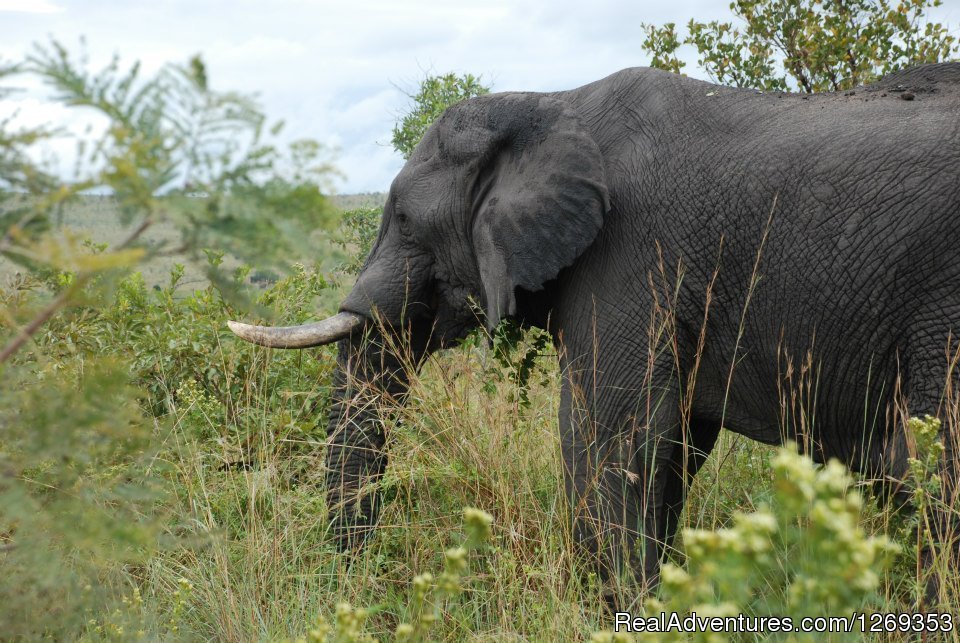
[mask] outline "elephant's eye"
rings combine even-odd
[[[401,211],[397,211],[395,216],[400,227],[403,233],[409,233],[409,221],[408,217],[405,212]]]

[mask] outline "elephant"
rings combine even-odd
[[[729,88],[651,68],[631,68],[569,91],[496,93],[461,101],[445,111],[426,133],[390,187],[377,239],[338,315],[318,323],[284,328],[229,323],[239,337],[268,347],[301,348],[339,342],[331,413],[326,482],[339,544],[356,547],[375,526],[379,509],[373,486],[386,467],[385,424],[374,408],[382,395],[403,401],[411,367],[480,326],[492,330],[505,318],[547,331],[561,363],[559,425],[565,488],[571,503],[576,539],[605,572],[653,587],[662,558],[675,537],[689,486],[724,428],[768,444],[796,442],[819,463],[835,458],[898,495],[911,445],[904,418],[928,414],[942,419],[944,504],[955,501],[957,436],[944,395],[958,385],[956,336],[960,333],[960,62],[906,68],[852,91],[808,95]],[[939,513],[933,535],[946,547],[957,532],[948,509]]]

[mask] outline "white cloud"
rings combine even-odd
[[[641,22],[685,24],[689,18],[709,19],[729,17],[728,0],[680,0],[626,3],[619,0],[401,0],[193,0],[54,0],[0,0],[0,6],[64,7],[64,11],[49,14],[7,13],[0,22],[0,51],[5,61],[21,57],[33,43],[51,34],[73,51],[80,36],[85,34],[95,69],[117,51],[126,62],[141,59],[146,73],[169,61],[183,62],[199,51],[205,58],[213,87],[258,93],[270,118],[286,120],[286,138],[312,137],[340,149],[337,165],[349,176],[341,189],[346,192],[386,189],[402,161],[389,147],[391,124],[409,103],[402,90],[413,90],[426,72],[468,72],[480,75],[497,90],[549,91],[576,87],[624,68],[649,62],[641,50]],[[957,0],[952,0],[930,14],[958,27]],[[696,74],[694,53],[687,51],[688,73]]]
[[[26,13],[47,14],[63,12],[64,8],[46,0],[0,0],[0,12],[13,12]]]

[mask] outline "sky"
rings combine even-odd
[[[139,59],[145,72],[154,71],[167,62],[186,62],[193,54],[202,54],[213,89],[256,93],[269,118],[286,122],[283,138],[314,138],[337,150],[333,161],[345,177],[335,185],[340,194],[386,190],[403,161],[390,145],[392,126],[411,103],[407,97],[427,74],[472,73],[496,90],[550,91],[573,88],[626,68],[650,63],[642,49],[642,24],[730,18],[727,0],[408,0],[0,0],[0,62],[20,61],[35,43],[55,38],[74,52],[84,36],[93,68],[105,63],[116,52],[126,64]],[[17,122],[28,125],[50,122],[75,129],[82,126],[82,118],[44,100],[40,88],[28,86],[25,92],[0,104],[0,118],[17,110]],[[957,32],[960,25],[960,0],[947,0],[930,15]],[[61,140],[46,152],[68,157],[73,144]],[[693,51],[682,51],[689,75],[698,76]]]

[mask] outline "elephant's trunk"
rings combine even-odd
[[[228,326],[232,332],[246,341],[273,348],[305,348],[330,344],[350,336],[353,331],[363,327],[366,320],[363,316],[348,312],[341,312],[335,316],[313,323],[287,327],[276,327],[256,326],[228,320]]]
[[[275,348],[305,348],[339,341],[337,365],[333,379],[332,398],[327,427],[326,481],[327,503],[331,513],[333,534],[341,551],[360,545],[375,525],[379,514],[378,495],[373,487],[385,470],[387,459],[385,452],[384,410],[390,402],[398,400],[407,394],[408,377],[401,360],[383,347],[383,336],[375,332],[370,338],[351,337],[355,331],[365,326],[368,318],[354,313],[343,312],[320,322],[291,327],[260,327],[231,321],[227,324],[235,334],[249,342]]]
[[[396,357],[376,346],[376,342],[361,343],[344,339],[339,345],[338,362],[333,384],[333,397],[328,420],[328,440],[326,484],[327,504],[331,511],[333,534],[341,551],[361,545],[377,522],[380,506],[374,486],[386,468],[384,417],[385,403],[396,402],[406,395],[408,379],[405,369]]]
[[[386,234],[381,227],[381,233],[350,293],[341,305],[342,313],[318,323],[286,328],[257,327],[231,322],[230,329],[246,341],[277,348],[304,348],[338,341],[338,355],[327,427],[326,489],[334,536],[341,550],[360,545],[378,520],[379,504],[375,486],[387,465],[385,420],[389,420],[389,411],[407,395],[409,369],[416,369],[431,343],[436,312],[431,305],[432,258],[423,252],[407,257],[405,241]]]

